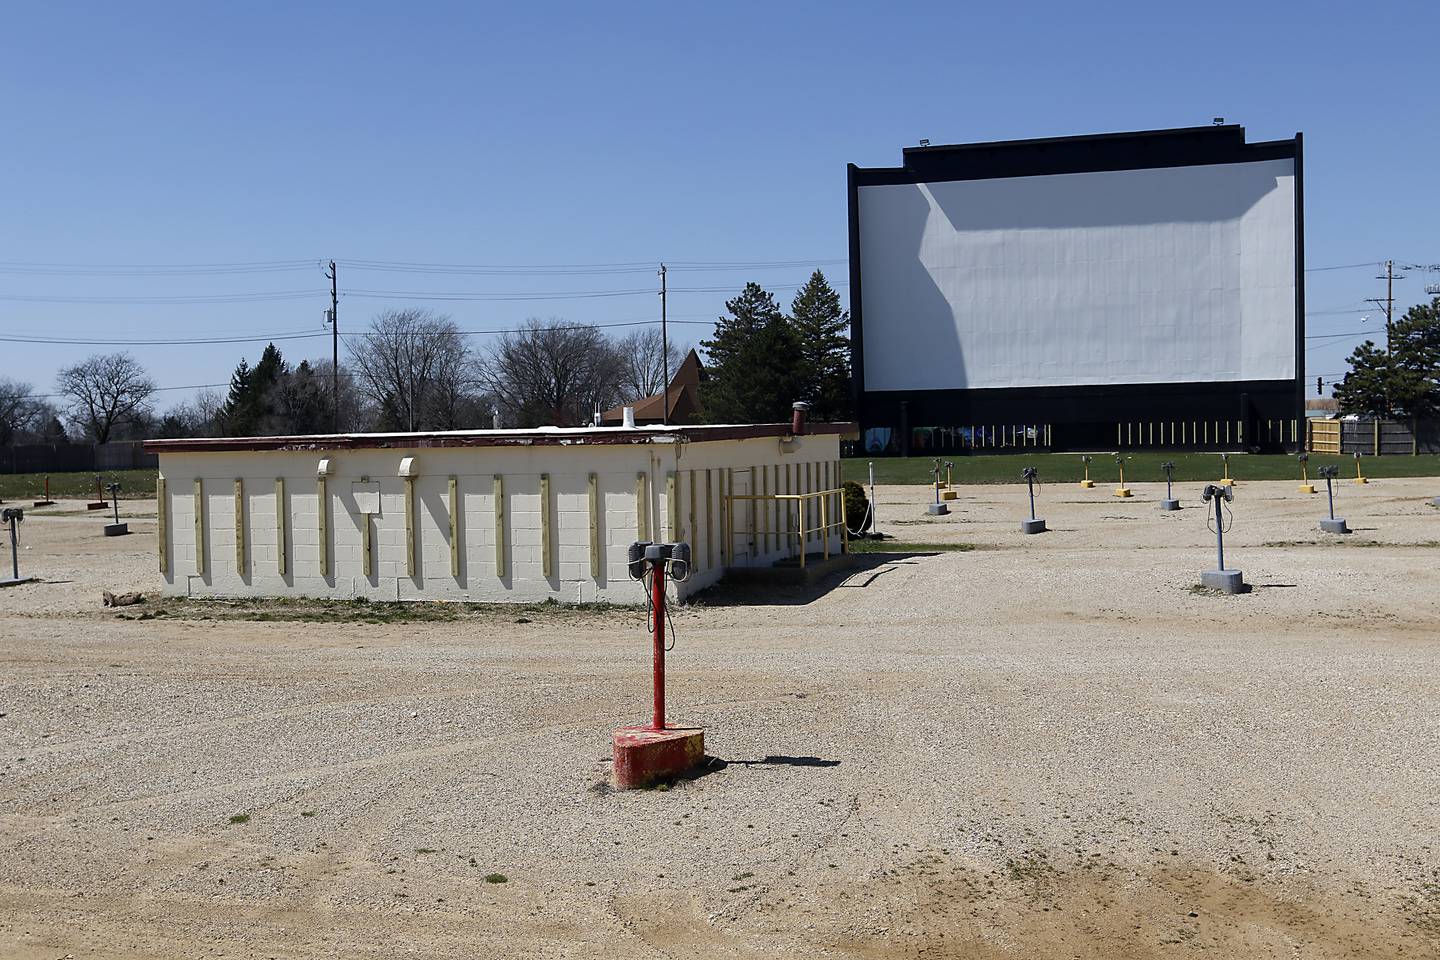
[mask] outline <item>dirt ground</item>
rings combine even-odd
[[[927,518],[924,487],[880,488],[879,529],[901,541],[976,543],[974,552],[871,555],[847,579],[808,592],[704,595],[678,615],[668,694],[676,718],[705,725],[709,769],[668,789],[616,794],[607,787],[610,729],[644,718],[648,702],[648,640],[638,610],[493,609],[442,619],[363,609],[177,602],[102,609],[101,590],[155,590],[154,503],[122,503],[135,535],[108,539],[80,503],[26,513],[21,571],[44,579],[0,592],[0,958],[629,957],[1440,957],[1440,508],[1440,480],[1389,480],[1342,487],[1338,510],[1357,531],[1342,541],[1317,531],[1324,502],[1281,482],[1238,486],[1226,554],[1255,590],[1227,597],[1194,588],[1215,552],[1195,483],[1176,487],[1187,509],[1161,514],[1158,485],[1135,484],[1133,500],[1070,485],[1041,487],[1039,508],[1053,532],[1022,537],[1023,486],[962,488],[951,517]]]

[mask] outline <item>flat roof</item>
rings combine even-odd
[[[231,438],[187,438],[144,441],[143,448],[152,453],[258,451],[299,452],[374,449],[415,449],[436,448],[612,445],[718,441],[791,436],[791,423],[764,424],[602,427],[516,429],[310,435]],[[805,429],[808,435],[841,435],[858,433],[857,423],[808,422]]]

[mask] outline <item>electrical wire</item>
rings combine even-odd
[[[654,628],[653,578],[656,574],[656,567],[649,565],[645,576],[640,579],[646,598],[646,622],[647,632],[653,640]],[[665,652],[673,651],[677,637],[670,611],[668,589],[669,589],[668,579],[662,591],[662,618],[669,632],[669,645],[664,647]],[[664,567],[659,575],[664,576]]]
[[[63,303],[125,305],[179,305],[262,302],[293,300],[322,297],[322,292],[318,290],[278,291],[247,293],[150,297],[138,296],[52,296],[13,294],[0,294],[0,301],[32,303]]]
[[[1222,517],[1222,526],[1220,531],[1221,535],[1230,532],[1233,527],[1233,513],[1228,503],[1221,494],[1217,493],[1216,496],[1224,511],[1224,516],[1229,519],[1227,524]],[[1206,513],[1206,518],[1207,528],[1211,533],[1215,533],[1214,521],[1215,517],[1207,508]]]

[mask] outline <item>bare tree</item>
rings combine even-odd
[[[69,400],[69,417],[97,442],[107,443],[118,426],[143,420],[149,416],[149,401],[156,390],[156,384],[132,355],[123,353],[97,354],[80,363],[61,371],[57,378],[57,391]]]
[[[548,425],[571,426],[589,423],[594,408],[604,409],[614,404],[619,397],[620,365],[614,345],[595,326],[566,324],[554,317],[546,323],[532,317],[518,332],[502,334],[495,340],[483,368],[483,382],[504,415],[507,424],[522,427]]]
[[[9,445],[16,442],[18,438],[33,428],[42,411],[43,404],[34,397],[31,384],[0,377],[0,445]]]
[[[379,408],[382,425],[402,429],[449,428],[457,422],[460,402],[475,381],[469,347],[455,324],[448,317],[417,308],[385,311],[372,320],[370,329],[350,351],[359,388]]]
[[[638,400],[661,393],[665,385],[666,366],[665,359],[668,353],[668,372],[672,378],[689,348],[680,348],[671,340],[666,351],[660,328],[651,326],[637,330],[614,342],[620,368],[618,384],[623,400]]]

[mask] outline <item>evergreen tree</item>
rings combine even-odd
[[[252,371],[243,356],[232,374],[228,394],[220,414],[221,433],[227,436],[245,436],[254,434],[246,428],[253,426],[247,412],[250,406]]]
[[[221,414],[221,420],[224,434],[230,436],[256,436],[290,432],[283,415],[280,393],[291,373],[279,349],[272,343],[267,345],[260,359],[252,369],[243,358],[232,375],[229,394]]]
[[[1345,413],[1382,417],[1424,417],[1440,411],[1440,296],[1430,303],[1413,306],[1392,326],[1388,353],[1368,340],[1355,349],[1348,361],[1351,369],[1335,388],[1334,395]]]
[[[700,342],[707,354],[708,379],[701,385],[702,406],[709,422],[788,422],[792,403],[802,397],[801,357],[799,340],[771,294],[754,283],[748,283],[740,295],[725,304],[729,315],[718,318],[713,339]]]
[[[812,403],[811,415],[818,420],[843,420],[851,415],[851,390],[849,330],[849,313],[841,307],[841,299],[818,268],[795,296],[791,310],[791,325],[799,342],[802,397]]]

